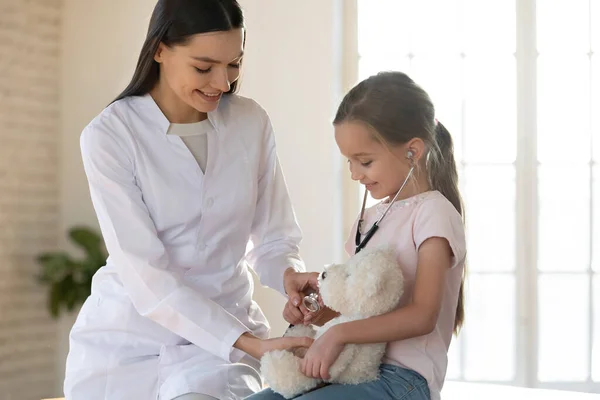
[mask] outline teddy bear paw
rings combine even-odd
[[[290,399],[298,395],[316,387],[320,382],[319,380],[307,377],[300,371],[301,365],[301,359],[297,357],[289,351],[281,350],[268,352],[261,358],[261,371],[265,381],[272,390],[286,398]]]

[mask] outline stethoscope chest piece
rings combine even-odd
[[[309,311],[315,313],[313,312],[318,312],[320,309],[320,305],[318,301],[318,297],[317,293],[311,293],[303,298],[303,304],[306,308]]]

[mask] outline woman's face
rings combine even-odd
[[[183,45],[168,47],[161,43],[153,59],[160,64],[160,81],[167,86],[183,103],[200,112],[207,113],[216,109],[223,93],[228,92],[232,83],[239,78],[241,61],[243,54],[244,33],[243,29],[235,29],[228,31],[213,32],[194,35]]]

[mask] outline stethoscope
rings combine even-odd
[[[408,182],[413,173],[415,167],[412,163],[405,180],[383,213],[367,232],[361,240],[361,227],[364,220],[364,215],[366,206],[366,202],[368,195],[368,191],[365,189],[361,211],[356,230],[355,243],[355,254],[359,253],[368,243],[379,228],[380,223],[387,214],[394,203]],[[303,298],[303,303],[309,312],[318,312],[320,309],[320,305],[318,301],[318,295],[315,293],[311,293]],[[412,159],[412,153],[409,153],[409,159]]]
[[[414,165],[411,165],[408,173],[406,178],[400,188],[392,199],[382,215],[379,218],[366,233],[364,238],[361,241],[361,228],[364,221],[364,215],[365,209],[368,192],[365,188],[365,191],[362,205],[360,217],[357,224],[355,240],[355,254],[359,253],[367,244],[375,233],[379,228],[379,225],[390,209],[408,182],[414,170]]]

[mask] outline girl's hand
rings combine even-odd
[[[325,380],[330,379],[329,370],[332,365],[337,359],[344,348],[344,344],[337,328],[338,324],[327,331],[312,344],[306,353],[302,362],[301,372],[308,377]]]
[[[245,352],[259,361],[263,357],[265,353],[275,350],[297,350],[300,348],[308,348],[313,344],[314,339],[307,337],[283,337],[268,339],[260,339],[248,333],[243,333],[233,346]]]

